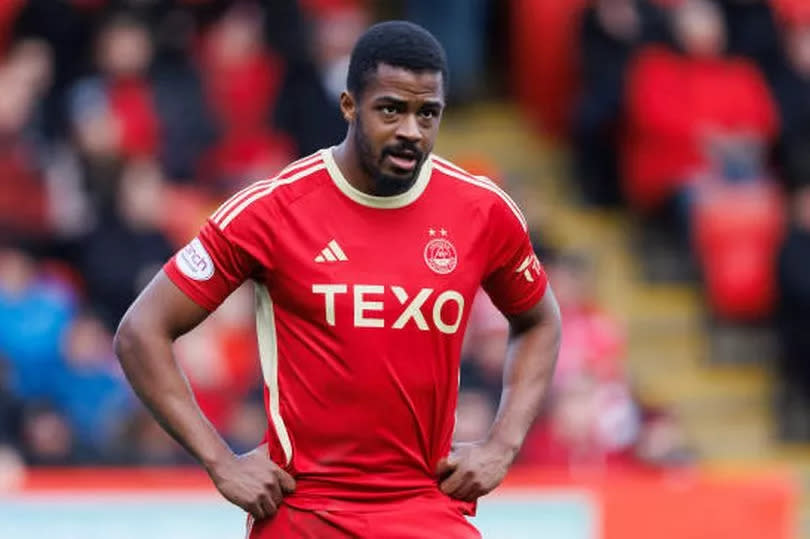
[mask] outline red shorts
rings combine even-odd
[[[428,538],[459,539],[480,539],[481,535],[460,511],[448,505],[404,502],[395,509],[372,510],[363,512],[345,511],[311,511],[296,509],[283,504],[275,516],[269,519],[255,522],[249,516],[248,523],[248,539],[346,539],[350,538],[373,539],[417,539]]]

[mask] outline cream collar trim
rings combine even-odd
[[[370,207],[384,209],[392,209],[401,208],[414,202],[425,190],[429,182],[432,171],[432,159],[430,154],[425,159],[415,183],[405,192],[392,196],[376,196],[362,192],[349,183],[338,167],[334,159],[333,148],[321,149],[321,154],[330,177],[341,192],[359,204]]]

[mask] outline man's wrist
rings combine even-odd
[[[510,440],[496,433],[493,433],[487,438],[486,445],[493,447],[496,451],[505,456],[510,464],[513,462],[519,451],[522,443]]]
[[[235,455],[228,447],[222,447],[204,456],[200,456],[200,462],[210,475],[215,475],[217,470],[221,468],[225,464],[233,459]]]

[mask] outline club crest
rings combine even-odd
[[[426,244],[424,252],[424,258],[426,263],[430,269],[439,274],[447,274],[452,272],[455,268],[458,262],[456,249],[450,241],[444,238],[433,238]]]

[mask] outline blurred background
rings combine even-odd
[[[450,96],[436,152],[501,184],[524,209],[563,311],[563,344],[551,393],[507,483],[507,492],[531,490],[552,513],[592,525],[552,537],[810,537],[810,286],[810,3],[806,0],[272,0],[1,0],[0,5],[0,490],[10,496],[75,485],[92,476],[94,488],[116,482],[103,471],[165,467],[166,476],[194,463],[156,424],[132,395],[112,353],[112,334],[125,309],[166,259],[189,240],[221,200],[248,183],[271,176],[292,159],[339,142],[346,130],[337,106],[353,44],[369,23],[397,17],[423,24],[445,45],[450,67]],[[249,450],[260,441],[266,425],[249,290],[240,289],[198,329],[179,340],[177,350],[202,409],[237,451]],[[473,307],[464,349],[456,438],[470,441],[484,436],[496,410],[507,332],[507,324],[482,292]],[[571,489],[588,494],[561,509],[547,498]],[[488,536],[519,537],[494,525]],[[497,514],[520,515],[513,505]]]

